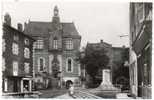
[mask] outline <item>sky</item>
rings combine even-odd
[[[104,2],[98,1],[94,2],[84,1],[77,1],[73,2],[69,1],[53,1],[55,0],[40,2],[15,0],[12,1],[14,2],[10,2],[6,0],[2,1],[2,16],[4,16],[6,12],[10,14],[11,16],[12,22],[12,26],[16,28],[17,24],[19,22],[23,24],[29,20],[32,21],[43,21],[48,22],[52,21],[53,11],[55,5],[57,5],[59,9],[59,13],[61,22],[74,22],[75,25],[78,31],[82,38],[81,41],[81,47],[86,46],[87,42],[90,43],[96,43],[101,41],[99,40],[103,40],[103,41],[108,43],[115,47],[120,47],[124,45],[127,46],[129,45],[129,38],[128,36],[120,38],[119,36],[122,35],[128,35],[129,33],[129,3],[127,2]]]

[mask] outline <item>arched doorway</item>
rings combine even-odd
[[[72,85],[73,83],[71,80],[67,80],[66,83],[66,88],[68,89],[71,83]]]

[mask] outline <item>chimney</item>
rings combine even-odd
[[[123,46],[121,47],[125,49],[126,48],[124,44]]]
[[[23,30],[23,28],[21,23],[19,23],[17,24],[17,28],[21,33]]]
[[[4,17],[4,23],[10,26],[11,26],[11,17],[7,12]]]
[[[103,43],[103,40],[101,38],[100,42]]]

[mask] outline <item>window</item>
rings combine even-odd
[[[53,47],[54,49],[58,49],[58,39],[56,38],[54,38],[53,43]]]
[[[144,9],[144,3],[139,3],[135,4],[135,27],[136,25],[134,32],[135,30],[135,36],[136,34],[135,38],[137,36],[141,28],[142,24],[142,23],[144,20],[144,12],[145,14]]]
[[[13,37],[14,41],[18,41],[19,39],[18,35],[14,35]]]
[[[26,58],[30,58],[30,52],[29,48],[25,48],[24,51],[24,57]]]
[[[144,4],[142,3],[138,3],[136,7],[137,18],[139,23],[142,23],[144,19]]]
[[[145,62],[143,70],[144,72],[143,71],[144,79],[144,84],[147,84],[147,79],[148,79],[147,75],[148,77],[147,65]]]
[[[24,43],[26,44],[24,45],[29,45],[29,39],[25,38]]]
[[[37,40],[37,42],[34,42],[34,48],[37,49],[43,49],[44,45],[44,41],[42,40]]]
[[[73,44],[72,40],[67,40],[65,41],[66,49],[70,50],[73,49]]]
[[[19,51],[19,47],[17,43],[13,43],[12,46],[12,50],[13,54],[18,55]]]
[[[152,17],[153,13],[152,15],[152,10],[149,10],[149,12],[146,18],[146,20],[151,20],[152,22]]]
[[[6,47],[6,43],[4,38],[2,41],[2,51],[5,52]]]
[[[69,58],[67,61],[67,72],[72,72],[73,70],[73,60]]]
[[[144,78],[144,84],[149,85],[147,84],[151,84],[151,46],[150,45],[152,44],[148,44],[145,48],[143,52],[143,56],[144,68],[143,70],[144,74],[143,72]]]
[[[78,65],[78,74],[80,77],[81,73],[81,68],[79,63]]]
[[[30,64],[28,63],[24,63],[24,67],[25,73],[29,73]]]
[[[8,85],[7,87],[8,83],[8,82],[6,78],[4,80],[4,91],[6,92],[8,89]]]
[[[39,71],[43,71],[45,67],[45,59],[44,58],[40,58],[39,57],[38,64]]]
[[[5,68],[6,65],[5,60],[5,59],[3,56],[2,61],[2,71],[5,71],[6,66]]]
[[[13,75],[16,76],[18,75],[18,62],[17,61],[13,61]]]

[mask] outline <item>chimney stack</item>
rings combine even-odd
[[[103,43],[103,40],[101,38],[100,42]]]
[[[4,17],[4,23],[10,26],[11,26],[11,17],[7,12]]]
[[[121,47],[125,49],[127,47],[124,45]]]
[[[18,23],[17,26],[18,29],[21,33],[23,30],[23,28],[21,23]]]

